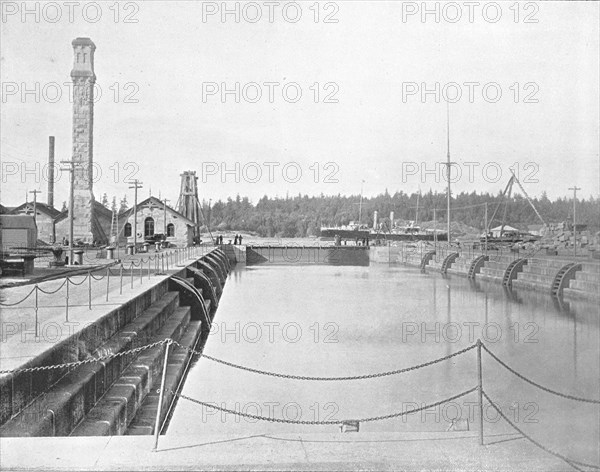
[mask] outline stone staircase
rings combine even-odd
[[[576,272],[574,279],[570,280],[569,287],[565,287],[563,290],[563,296],[570,298],[579,298],[590,299],[600,301],[600,263],[584,262],[580,271]]]
[[[1,376],[0,381],[0,436],[90,436],[153,433],[158,405],[158,393],[164,361],[165,343],[159,343],[169,338],[189,347],[194,347],[208,335],[207,315],[212,320],[217,305],[210,302],[215,293],[207,276],[203,278],[188,269],[182,269],[180,277],[195,288],[196,294],[192,294],[169,279],[165,279],[145,292],[133,298],[32,361],[27,367],[40,367],[128,353],[116,357],[69,367],[22,372]],[[187,371],[191,356],[188,349],[171,345],[168,362],[165,405],[172,405],[173,395],[170,390],[177,390]],[[202,259],[218,271],[223,285],[230,268],[223,260],[224,254]],[[154,347],[131,353],[127,351],[160,342]],[[169,409],[163,407],[161,421],[165,419]],[[203,303],[207,310],[199,310],[199,303]]]
[[[511,282],[514,289],[526,289],[550,293],[555,279],[560,270],[567,264],[564,260],[531,258],[533,259],[528,259],[528,263],[524,266],[522,271],[518,274],[516,279]]]
[[[150,349],[72,368],[55,383],[4,424],[0,429],[0,436],[87,436],[124,434],[149,392],[159,387],[165,348],[161,344]],[[189,326],[191,314],[190,307],[179,307],[179,293],[169,291],[91,353],[90,357],[98,357],[130,350],[169,338],[180,340]]]
[[[488,261],[485,262],[479,274],[478,278],[482,280],[487,280],[502,283],[506,271],[509,266],[514,260],[514,256],[510,255],[501,255],[491,254]]]

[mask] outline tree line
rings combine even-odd
[[[255,205],[246,197],[229,198],[225,201],[220,200],[210,206],[206,201],[202,201],[202,211],[205,220],[203,230],[208,222],[211,230],[252,232],[264,237],[297,237],[318,236],[321,226],[337,226],[358,222],[360,213],[362,223],[372,227],[375,209],[379,215],[379,221],[389,221],[389,214],[393,211],[396,220],[431,222],[434,218],[434,208],[441,230],[446,220],[446,195],[430,192],[424,194],[397,192],[392,195],[387,191],[372,198],[363,198],[360,206],[360,195],[326,195],[314,196],[300,195],[282,198],[263,196]],[[498,206],[496,216],[489,226],[497,226],[503,222],[526,231],[528,226],[542,223],[525,197],[517,194],[508,199],[499,192],[496,196],[488,193],[464,192],[451,197],[452,220],[484,231],[485,225],[485,203],[488,208],[488,221]],[[551,201],[544,192],[541,197],[532,199],[533,204],[546,223],[573,222],[573,199],[561,198]],[[600,198],[577,199],[576,211],[578,224],[586,223],[590,231],[597,232],[600,228]]]

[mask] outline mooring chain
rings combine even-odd
[[[173,343],[187,350],[193,354],[199,355],[209,360],[238,369],[250,372],[274,377],[299,380],[316,381],[343,381],[369,379],[395,375],[419,369],[441,362],[462,354],[470,350],[476,348],[477,343],[449,355],[424,363],[400,369],[384,372],[353,376],[328,377],[324,376],[303,376],[266,371],[252,368],[233,363],[216,358],[182,345],[174,340]]]
[[[0,370],[0,374],[11,374],[25,372],[32,372],[66,368],[77,367],[82,365],[94,363],[121,357],[126,355],[138,353],[145,350],[153,348],[171,341],[169,337],[151,344],[129,350],[95,358],[90,358],[82,361],[78,361],[67,363],[26,368],[7,370]]]
[[[489,397],[482,389],[482,393],[485,398],[501,417],[514,429],[518,432],[524,437],[535,445],[539,448],[552,455],[563,460],[572,466],[575,464],[589,468],[600,469],[600,466],[583,462],[568,458],[544,446],[528,435],[522,430],[513,423]]]
[[[170,390],[171,393],[181,398],[200,405],[218,410],[227,413],[243,417],[270,422],[303,425],[338,425],[350,422],[369,422],[380,421],[400,417],[419,412],[426,409],[435,407],[440,405],[457,399],[476,391],[478,387],[474,387],[449,398],[417,408],[409,410],[397,412],[389,414],[359,419],[337,420],[323,420],[319,421],[301,420],[295,420],[254,415],[224,408],[183,395]]]
[[[530,384],[542,390],[560,397],[568,399],[587,403],[600,404],[600,400],[584,398],[566,394],[561,393],[539,384],[531,380],[518,372],[509,366],[488,349],[483,343],[482,345],[483,349],[502,366],[513,374]]]

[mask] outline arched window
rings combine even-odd
[[[131,237],[132,233],[132,227],[130,223],[126,223],[124,227],[124,236],[127,237]]]
[[[175,235],[175,227],[173,223],[169,223],[167,226],[167,237],[174,237]]]
[[[149,217],[147,217],[144,222],[144,236],[145,238],[152,237],[154,234],[154,222],[153,218]]]

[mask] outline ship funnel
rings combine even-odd
[[[378,211],[374,211],[373,220],[373,229],[376,230],[377,230],[378,224]]]
[[[391,211],[390,214],[390,227],[393,228],[394,226],[394,211]]]

